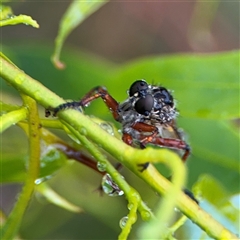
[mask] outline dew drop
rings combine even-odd
[[[87,130],[85,128],[81,128],[80,130],[80,134],[85,136],[86,134],[87,136]]]
[[[180,211],[176,206],[174,209],[175,212],[180,212]]]
[[[119,226],[123,229],[125,227],[128,220],[128,216],[124,216],[119,222]]]
[[[41,178],[35,180],[35,184],[37,185],[43,182]]]
[[[103,123],[100,123],[100,127],[110,134],[110,135],[114,135],[114,131],[113,127],[109,124],[105,122],[101,122]]]
[[[97,169],[101,172],[105,172],[106,170],[106,163],[102,162],[97,162]]]
[[[109,174],[105,174],[102,179],[102,183],[101,183],[103,191],[109,196],[122,196],[124,193],[119,187],[113,180]]]
[[[22,83],[24,80],[24,75],[23,74],[19,74],[14,78],[16,79],[14,79],[17,84],[22,84]]]
[[[89,107],[90,106],[90,102],[88,103],[87,103],[83,106],[85,107]]]
[[[127,207],[128,207],[129,211],[130,210],[134,207],[134,204],[133,203],[129,203]]]
[[[39,178],[34,181],[35,184],[37,185],[41,184],[41,183],[46,181],[51,178],[50,174],[49,176],[44,176],[46,177]]]
[[[143,211],[142,213],[141,211],[141,216],[144,221],[147,221],[151,219],[151,213],[148,211]]]
[[[10,13],[9,13],[7,17],[7,18],[12,19],[16,17],[16,16]],[[2,10],[2,9],[1,8],[1,10]]]

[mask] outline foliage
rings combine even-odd
[[[5,55],[1,54],[1,64],[0,75],[3,79],[2,88],[5,97],[10,99],[1,103],[2,152],[1,157],[1,183],[26,183],[16,204],[2,228],[3,239],[13,239],[19,228],[25,238],[34,238],[34,233],[41,237],[56,229],[71,217],[64,213],[51,225],[42,224],[41,230],[34,228],[28,231],[29,226],[34,226],[36,216],[41,216],[41,212],[35,214],[32,207],[19,227],[34,190],[50,202],[75,213],[84,210],[99,219],[113,231],[113,235],[121,232],[116,226],[116,220],[124,213],[129,217],[118,238],[126,239],[129,234],[134,238],[157,238],[173,239],[173,234],[188,220],[184,216],[172,224],[168,223],[174,213],[173,206],[175,206],[208,234],[217,239],[230,239],[236,237],[226,229],[236,232],[240,211],[233,206],[232,197],[239,193],[239,157],[238,148],[239,136],[233,120],[239,117],[239,72],[239,51],[200,56],[182,54],[164,57],[151,57],[135,60],[121,66],[70,49],[62,55],[67,67],[62,73],[53,69],[49,61],[51,48],[37,44],[29,44],[10,46],[2,46]],[[101,101],[92,104],[84,115],[76,111],[70,110],[59,113],[59,120],[44,120],[42,107],[37,114],[36,102],[43,107],[56,106],[64,101],[48,89],[52,89],[65,98],[79,98],[95,85],[105,85],[113,96],[119,101],[126,97],[126,91],[133,80],[142,78],[155,82],[174,90],[174,96],[178,99],[180,112],[179,125],[184,128],[189,135],[193,153],[188,165],[188,185],[193,187],[195,194],[202,199],[200,206],[208,210],[210,215],[217,210],[216,216],[223,225],[219,224],[180,191],[185,183],[186,171],[178,156],[169,150],[148,148],[144,150],[132,149],[121,142],[114,126],[110,125],[114,132],[114,137],[102,129],[100,124],[112,119]],[[68,140],[64,135],[57,137],[54,131],[49,132],[46,128],[59,129],[64,130],[74,141],[70,144],[78,151],[85,151],[91,154],[95,160],[104,165],[105,169],[124,192],[128,203],[129,213],[125,202],[113,199],[100,198],[92,193],[92,186],[96,186],[98,179],[94,178],[91,172],[69,161],[66,153],[62,148],[69,146]],[[63,42],[67,35],[62,35],[63,30],[67,34],[101,5],[93,5],[87,8],[75,0],[63,19],[57,42]],[[137,168],[138,163],[146,162],[146,158],[153,163],[162,163],[170,168],[173,173],[173,185],[152,166],[142,173]],[[143,183],[136,179],[137,184],[129,184],[111,164],[113,158],[132,171],[125,175],[131,180],[133,173],[148,183],[143,187],[138,185]],[[3,7],[5,19],[1,19],[1,25],[25,23],[26,19],[33,21],[32,27],[38,26],[36,22],[27,16],[14,18],[10,8]],[[158,201],[155,196],[145,190],[147,186],[164,195],[163,201],[155,205],[151,199]],[[23,100],[23,106],[11,104],[14,88],[19,92]],[[137,210],[145,222],[135,228],[131,226],[137,221]],[[66,25],[70,14],[74,25]],[[148,200],[152,208],[157,207],[153,212],[144,202]],[[104,119],[104,121],[85,116],[92,115]],[[54,58],[59,63],[59,48]],[[80,182],[85,181],[83,190],[79,189]],[[19,131],[19,127],[25,131],[25,136]],[[162,165],[156,164],[160,172]],[[16,149],[13,153],[9,145]],[[83,17],[79,18],[79,11]],[[38,220],[36,226],[42,221]],[[41,81],[34,80],[31,76]],[[29,152],[25,151],[28,146]],[[5,80],[10,86],[5,84]],[[46,209],[43,214],[47,214]]]

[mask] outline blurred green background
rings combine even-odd
[[[59,22],[70,3],[57,1],[45,2],[32,1],[28,2],[10,3],[15,14],[28,14],[38,21],[40,28],[36,29],[22,25],[12,26],[1,28],[1,49],[17,66],[65,99],[79,99],[94,86],[105,85],[117,101],[123,101],[127,95],[126,91],[134,80],[144,78],[150,83],[160,84],[174,91],[180,113],[178,121],[180,126],[186,133],[193,152],[188,162],[188,185],[190,189],[202,174],[209,174],[218,182],[209,190],[214,196],[216,185],[226,190],[224,204],[219,204],[218,193],[212,201],[206,189],[205,196],[209,200],[201,204],[228,228],[236,231],[238,219],[231,222],[223,213],[223,205],[234,195],[239,194],[239,123],[236,119],[239,115],[239,52],[232,51],[239,48],[239,3],[215,1],[210,3],[197,1],[185,2],[109,2],[84,21],[69,37],[64,46],[61,58],[66,63],[66,69],[61,71],[54,68],[50,60],[54,47],[54,40],[57,34]],[[48,182],[56,192],[78,206],[82,207],[86,212],[80,214],[72,213],[48,203],[39,193],[34,197],[22,223],[20,235],[23,239],[115,239],[120,231],[118,221],[128,213],[125,197],[113,198],[101,195],[96,191],[101,180],[101,176],[86,167],[76,163],[70,163],[61,168]],[[9,213],[21,188],[19,183],[22,176],[16,176],[19,172],[23,172],[28,150],[27,137],[18,127],[14,126],[3,133],[1,148],[3,164],[2,168],[1,207],[5,212]],[[122,173],[128,182],[139,191],[148,205],[153,209],[159,199],[143,182],[124,169]],[[87,109],[85,113],[113,122],[112,116],[102,102],[98,100]],[[7,103],[22,104],[18,93],[1,79],[2,100]],[[178,231],[178,239],[186,239],[186,235],[196,240],[202,233],[193,228],[193,224],[188,224],[184,230]],[[54,132],[71,144],[71,140],[61,131]],[[136,239],[135,231],[142,222],[140,219],[134,227],[131,238]],[[4,174],[4,167],[13,169],[13,174]],[[39,114],[44,118],[44,110],[40,107]],[[229,210],[230,216],[235,215]]]

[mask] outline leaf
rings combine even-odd
[[[13,13],[11,8],[7,6],[4,6],[0,4],[0,27],[9,25],[13,25],[22,24],[31,25],[32,27],[39,28],[39,27],[38,23],[29,16],[20,14],[21,15],[15,16]]]
[[[214,215],[218,220],[220,222],[227,228],[233,232],[237,232],[239,219],[239,215],[240,211],[239,206],[234,206],[233,201],[232,195],[230,193],[218,180],[208,174],[204,174],[199,177],[198,181],[194,185],[193,190],[196,195],[201,197],[200,204],[202,208],[207,209],[208,213]],[[195,231],[199,231],[199,229],[194,229]]]
[[[26,173],[25,162],[24,160],[26,156],[18,154],[18,157],[16,153],[14,156],[9,156],[5,153],[4,153],[1,158],[1,167],[2,171],[1,178],[1,183],[19,182],[23,182],[24,181],[26,177]]]
[[[25,140],[23,142],[23,137],[19,130],[20,129],[15,130],[11,128],[3,134],[5,140],[1,142],[2,146],[5,151],[2,151],[2,155],[0,161],[2,171],[1,178],[1,182],[24,182],[26,175],[27,160],[28,156],[27,153],[23,153],[23,149],[26,149]],[[39,178],[35,181],[39,182],[44,181],[48,179],[61,168],[67,163],[66,156],[53,145],[54,141],[60,140],[56,136],[45,129],[41,128],[41,152],[40,167]],[[15,151],[7,151],[9,144],[10,141],[12,146],[14,146]],[[27,127],[26,124],[19,124],[27,131]],[[13,135],[16,140],[16,142],[12,141]],[[21,139],[20,143],[16,143],[20,139]]]
[[[239,179],[240,175],[239,166],[239,137],[232,133],[227,126],[225,122],[221,121],[197,119],[180,118],[180,125],[185,131],[189,137],[189,142],[192,149],[192,155],[189,160],[187,164],[189,169],[189,184],[192,185],[202,173],[206,173],[216,178],[228,189],[230,193],[235,193],[239,191]]]
[[[68,67],[63,71],[55,70],[49,60],[49,55],[51,54],[52,48],[46,44],[42,45],[35,43],[35,44],[28,42],[23,44],[16,44],[10,47],[12,48],[3,47],[4,52],[8,52],[8,57],[15,60],[15,64],[25,71],[31,76],[35,76],[39,81],[64,98],[77,100],[93,87],[97,85],[104,85],[108,86],[110,82],[112,70],[116,69],[116,65],[104,59],[93,56],[82,51],[81,52],[70,48],[63,52],[63,56]],[[3,80],[3,90],[14,92],[6,84]],[[35,63],[30,65],[29,62]],[[15,55],[17,51],[17,56]]]
[[[37,191],[45,197],[49,202],[65,209],[72,212],[79,213],[83,211],[81,208],[71,203],[62,197],[53,190],[45,183],[41,183],[36,187]]]
[[[67,37],[72,31],[74,29],[81,23],[91,14],[97,10],[108,1],[104,0],[106,1],[82,1],[74,0],[70,5],[63,17],[61,21],[59,30],[58,35],[55,41],[56,43],[54,54],[53,53],[52,60],[53,62],[57,68],[61,69],[65,67],[64,63],[61,62],[59,58],[60,57],[60,53],[64,42]]]
[[[14,126],[5,131],[1,136],[1,144],[2,148],[0,160],[1,176],[1,183],[12,182],[22,182],[25,180],[26,176],[26,165],[28,144],[26,138],[23,133],[18,127]]]
[[[49,60],[49,55],[51,54],[52,48],[46,44],[43,46],[39,44],[33,44],[30,43],[26,44],[16,44],[10,48],[3,47],[4,52],[9,52],[8,57],[15,60],[15,64],[17,65],[31,76],[34,76],[43,84],[63,98],[66,99],[78,100],[92,88],[95,86],[100,85],[108,87],[109,91],[114,93],[116,87],[112,83],[112,71],[116,70],[116,65],[104,59],[93,56],[82,51],[80,52],[70,48],[63,52],[63,56],[68,67],[63,71],[59,71],[54,68]],[[91,104],[91,108],[85,109],[86,115],[90,112],[96,116],[101,118],[107,115],[112,122],[111,115],[100,99]],[[2,81],[2,90],[16,94],[16,91],[8,86],[5,81]],[[126,95],[126,88],[118,84],[117,87],[122,96]],[[30,65],[29,62],[35,63]],[[19,54],[16,56],[16,52]]]
[[[239,93],[240,89],[239,78],[239,51],[231,51],[233,52],[203,55],[179,55],[163,57],[153,57],[145,58],[128,63],[117,71],[114,80],[117,84],[121,82],[125,79],[129,79],[131,81],[144,78],[150,83],[160,84],[168,88],[172,89],[177,100],[181,115],[185,117],[195,118],[216,119],[214,120],[225,119],[232,119],[240,116],[239,107]],[[128,85],[124,85],[127,89],[130,84]]]
[[[118,100],[124,94],[118,90],[120,86],[126,89],[128,89],[132,81],[143,78],[150,82],[159,83],[164,86],[173,90],[177,100],[180,116],[177,120],[179,125],[185,130],[187,140],[192,148],[192,155],[187,163],[189,170],[189,185],[193,184],[201,173],[207,173],[212,175],[218,179],[225,187],[228,187],[231,193],[239,192],[239,136],[235,133],[239,130],[235,127],[230,129],[230,124],[227,120],[239,117],[239,93],[240,89],[239,80],[239,51],[231,51],[233,52],[207,55],[180,55],[164,57],[151,57],[133,61],[128,63],[116,70],[115,77],[110,78],[116,87],[112,93]]]
[[[3,20],[9,17],[10,16],[14,15],[13,14],[11,7],[2,5],[0,0],[0,20]]]

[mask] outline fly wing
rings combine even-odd
[[[175,123],[175,122],[170,123],[172,124],[162,125],[161,134],[160,134],[162,138],[168,138],[175,139],[184,140],[184,132],[180,129],[178,129]]]

